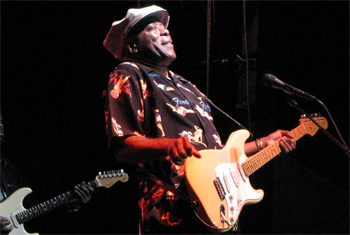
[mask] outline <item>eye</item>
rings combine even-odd
[[[156,29],[157,28],[155,24],[150,24],[146,27],[146,31],[151,31]]]

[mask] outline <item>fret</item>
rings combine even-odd
[[[22,224],[24,219],[24,215],[22,211],[21,213],[17,214],[16,216],[19,223]]]
[[[256,161],[252,161],[253,164],[251,165],[253,166],[252,169],[254,171],[256,171],[256,166],[257,168]],[[253,160],[255,160],[254,158]]]
[[[269,148],[268,153],[265,152],[262,154],[264,162],[267,162],[269,160],[268,155],[272,153],[271,152]]]
[[[34,218],[34,215],[32,210],[30,209],[28,209],[28,211],[30,219]]]
[[[65,203],[65,199],[62,193],[60,196],[59,194],[60,201],[63,203],[61,204]]]
[[[48,211],[48,209],[45,203],[44,202],[40,204],[41,208],[43,209],[44,213],[47,211]]]
[[[62,194],[64,199],[64,202],[67,203],[69,202],[69,199],[66,194]]]
[[[248,168],[249,169],[248,173],[249,175],[249,172],[253,171],[252,170],[252,166],[250,164]]]
[[[28,211],[25,211],[24,214],[24,220],[27,221],[29,217],[29,215]]]
[[[45,204],[47,209],[50,210],[52,209],[50,204],[49,201],[45,201],[44,204]]]
[[[263,164],[263,160],[262,157],[264,152],[263,151],[260,155],[259,153],[257,164],[258,168]]]
[[[30,208],[30,209],[36,217],[37,214],[37,211],[35,207],[34,207]]]
[[[36,212],[38,216],[42,214],[42,211],[40,210],[40,206],[36,205],[35,208],[36,208]]]
[[[51,200],[48,200],[48,204],[49,203],[51,208],[49,209],[54,209],[55,207],[55,201],[54,203],[53,199],[49,199]]]
[[[98,187],[97,180],[93,180],[93,181],[88,182],[89,187],[90,186],[94,189],[96,189]]]
[[[22,219],[20,214],[22,213],[20,213],[16,215],[15,216],[19,224],[23,224]]]
[[[244,164],[247,162],[245,162],[241,165],[243,170],[245,174],[245,175],[249,175],[249,166],[246,165],[248,164]]]
[[[30,218],[32,217],[32,213],[31,210],[27,210],[27,217]]]
[[[299,139],[305,135],[306,133],[305,129],[303,127],[305,126],[299,126],[298,128],[299,134],[298,139]]]
[[[56,198],[57,203],[60,205],[64,204],[63,203],[63,202],[59,194]]]

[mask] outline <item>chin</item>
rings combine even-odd
[[[158,66],[168,66],[176,59],[176,55],[172,55],[174,56],[168,56],[159,58],[155,64]]]

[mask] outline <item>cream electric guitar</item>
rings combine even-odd
[[[29,221],[62,205],[68,203],[70,199],[73,194],[73,191],[69,191],[59,195],[51,199],[30,208],[26,210],[23,206],[23,199],[33,191],[29,188],[25,187],[19,189],[9,196],[4,202],[0,203],[0,216],[8,218],[11,223],[13,230],[8,234],[28,234],[25,230],[23,224]],[[94,180],[86,183],[95,189],[101,187],[109,188],[119,181],[123,182],[127,182],[129,178],[128,174],[121,170],[113,170],[115,171],[101,172],[96,176]]]
[[[187,187],[192,197],[196,200],[195,208],[196,214],[205,225],[211,230],[217,232],[224,232],[233,228],[237,221],[240,213],[245,204],[250,204],[257,203],[262,200],[264,193],[261,189],[256,190],[250,185],[249,176],[265,164],[281,153],[278,140],[254,155],[246,157],[244,150],[244,144],[249,136],[249,132],[243,129],[233,132],[230,136],[224,148],[220,150],[207,149],[199,151],[202,158],[191,157],[186,159],[184,165]],[[291,131],[296,141],[307,134],[313,136],[318,131],[319,127],[308,118],[299,119],[300,125]],[[328,123],[326,119],[322,117],[315,117],[315,119],[320,126],[326,129],[328,127]]]

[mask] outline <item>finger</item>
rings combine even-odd
[[[75,192],[79,197],[81,201],[83,201],[85,204],[85,198],[83,194],[78,190],[76,188]]]
[[[2,220],[1,221],[1,225],[5,226],[10,225],[10,221],[8,219],[4,219]]]
[[[88,189],[90,192],[94,192],[94,188],[93,188],[89,185],[88,184],[86,185]]]
[[[77,186],[75,186],[75,191],[74,189],[75,193],[76,193],[81,197],[82,197],[86,194],[85,193],[82,189]]]
[[[290,149],[290,151],[294,151],[292,150],[296,149],[296,142],[292,139],[287,139],[288,145]]]
[[[86,185],[82,185],[81,187],[80,185],[80,189],[86,194],[90,193],[89,192],[89,191]]]
[[[194,147],[192,149],[192,153],[194,157],[199,158],[201,158],[201,156],[198,150]]]
[[[180,155],[179,154],[175,145],[174,145],[172,146],[171,147],[169,153],[169,154],[172,158],[176,158]]]
[[[76,189],[75,191],[82,199],[86,199],[90,198],[89,192],[87,188],[84,186],[76,186],[75,189]]]
[[[13,225],[11,224],[12,225],[7,225],[3,227],[2,226],[2,231],[9,231],[13,230]]]
[[[76,192],[79,196],[81,200],[83,203],[87,203],[90,199],[90,195],[85,193],[84,191],[80,190],[81,191],[76,191]]]
[[[187,156],[192,156],[193,152],[192,147],[193,147],[188,138],[189,137],[186,137],[183,139],[184,143],[184,148],[186,152]]]
[[[184,138],[179,138],[176,142],[175,144],[178,152],[180,158],[181,157],[183,159],[187,158],[189,156],[186,153],[186,145],[189,145],[189,142],[187,137],[182,137]]]
[[[282,139],[283,145],[284,147],[286,152],[288,152],[292,151],[293,148],[290,143],[290,139],[286,138],[288,137],[283,137]]]
[[[81,186],[80,184],[80,189],[84,191],[86,195],[89,195],[89,192],[90,190],[93,191],[92,187],[84,182],[83,181]]]
[[[280,130],[283,137],[284,136],[285,136],[291,139],[294,139],[294,137],[291,133],[290,131],[284,130]]]
[[[169,153],[170,156],[172,161],[173,162],[177,165],[181,165],[183,160],[179,155],[178,151],[175,145],[171,147]]]

